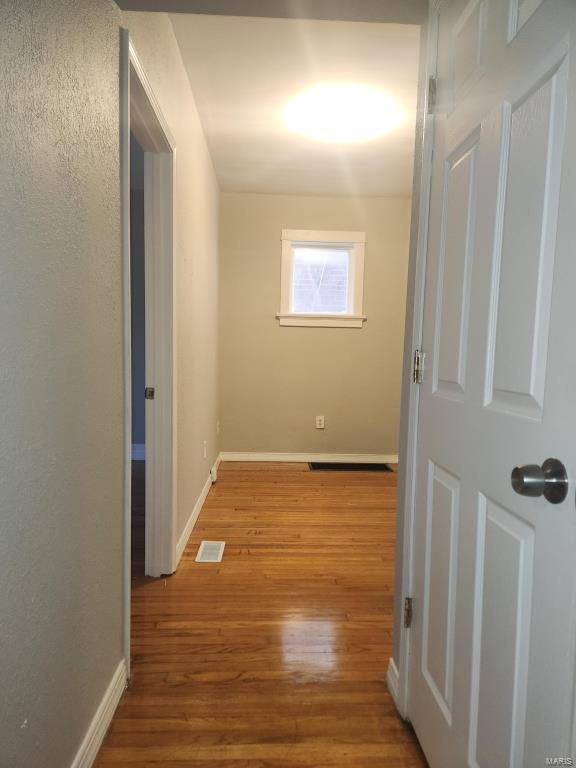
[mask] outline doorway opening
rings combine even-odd
[[[129,671],[131,627],[131,592],[133,583],[139,583],[144,576],[153,577],[170,574],[175,570],[174,442],[173,411],[174,397],[173,278],[173,156],[175,145],[149,82],[126,30],[121,32],[121,174],[123,214],[122,222],[124,278],[125,409],[124,496],[124,647]]]
[[[389,161],[405,158],[396,175],[406,186],[379,186],[374,180],[394,181],[392,173],[382,174],[369,157],[381,157],[372,145],[346,149],[343,142],[311,144],[312,139],[289,132],[286,149],[270,152],[262,140],[257,143],[259,162],[246,150],[239,154],[249,179],[262,185],[245,192],[245,182],[225,175],[238,171],[238,156],[220,171],[220,184],[231,184],[221,197],[221,303],[224,307],[221,381],[231,388],[223,392],[222,433],[223,479],[206,508],[201,529],[211,512],[215,523],[208,540],[229,538],[221,574],[186,558],[186,578],[166,581],[166,601],[140,600],[153,583],[138,592],[138,616],[157,629],[154,640],[161,644],[169,627],[171,649],[178,641],[192,649],[185,662],[191,673],[184,685],[204,685],[217,712],[224,695],[233,703],[245,698],[248,680],[264,710],[280,690],[279,717],[271,740],[269,730],[243,744],[240,732],[229,740],[247,756],[256,744],[284,744],[294,729],[293,713],[283,705],[296,699],[308,680],[317,696],[322,683],[329,704],[363,688],[371,698],[376,687],[382,704],[392,706],[382,683],[385,662],[391,652],[391,583],[383,580],[392,573],[395,473],[332,473],[330,478],[308,471],[304,462],[312,460],[397,462],[379,434],[397,422],[403,307],[395,301],[405,293],[405,272],[399,267],[408,250],[413,124],[404,136],[405,153],[393,147]],[[328,76],[336,78],[342,66],[350,77],[350,58],[359,64],[354,77],[362,82],[376,72],[402,71],[399,92],[410,91],[410,115],[416,112],[418,30],[370,30],[376,38],[369,61],[360,57],[366,46],[356,29],[341,30],[342,45],[335,44],[335,26],[307,25],[306,44],[314,33],[326,55]],[[271,69],[254,62],[257,43],[283,37],[278,24],[207,19],[206,24],[243,24],[242,34],[203,33],[196,18],[191,55],[202,56],[201,43],[215,56],[213,40],[240,41],[251,54],[252,77],[231,77],[229,64],[214,69],[225,74],[220,82],[197,81],[208,69],[188,62],[194,94],[222,97],[222,124],[213,126],[212,152],[223,135],[226,139],[245,111],[229,106],[229,91]],[[301,276],[313,301],[293,302],[284,313],[278,302],[282,232],[297,233],[286,261],[293,287]],[[295,62],[307,60],[291,51],[283,74],[288,81],[274,89],[282,104],[309,84],[305,78],[294,80]],[[332,314],[346,306],[349,325],[294,322],[309,318],[287,316],[323,313],[332,287],[337,295]],[[357,246],[366,241],[366,318],[352,288],[360,286]],[[256,579],[252,610],[237,601],[240,574]],[[376,378],[390,384],[397,359],[396,395],[385,399],[390,415],[381,408],[383,388]],[[374,61],[382,50],[403,50],[405,65]],[[367,376],[372,360],[382,360],[381,338],[391,342],[386,364]],[[342,711],[333,710],[328,743],[341,733]],[[145,148],[145,208],[148,212],[148,166],[158,155]],[[201,663],[190,637],[214,648]],[[221,535],[228,499],[235,498],[228,523],[231,536]],[[227,43],[220,55],[239,66],[247,57],[235,56]],[[422,765],[419,752],[399,746],[398,754]],[[201,586],[190,599],[180,588],[188,579]],[[353,650],[365,644],[375,651],[375,663]],[[246,636],[240,639],[234,610],[240,608]],[[337,244],[318,266],[318,251],[328,243]],[[303,758],[309,745],[301,744],[287,756]],[[307,162],[296,168],[292,156],[303,149]],[[389,746],[371,746],[373,757],[385,756]],[[291,29],[295,40],[302,39],[303,24]],[[235,97],[248,112],[249,99],[242,94]],[[223,669],[223,653],[237,668]],[[270,337],[259,337],[254,317]],[[181,157],[185,158],[186,138],[181,130]],[[222,605],[223,578],[230,604]],[[292,498],[285,491],[291,478],[295,488]],[[270,122],[275,125],[281,110],[274,108]],[[367,510],[354,506],[359,498],[367,502]],[[389,33],[388,45],[381,45],[380,34]],[[270,179],[264,186],[262,169],[268,168]],[[183,605],[192,622],[181,620]],[[368,342],[375,339],[377,347],[371,354]],[[324,734],[308,730],[314,740]],[[328,481],[333,489],[322,498]],[[279,517],[287,524],[279,533]],[[248,117],[247,126],[261,123]],[[291,567],[287,550],[296,558]],[[253,642],[261,649],[254,658]],[[268,49],[261,56],[269,64]]]

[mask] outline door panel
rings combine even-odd
[[[476,151],[479,136],[477,132],[449,158],[446,164],[444,193],[443,228],[439,266],[438,291],[438,306],[439,316],[436,320],[439,336],[436,346],[439,361],[434,366],[434,373],[437,378],[435,390],[448,395],[463,394],[465,386],[466,352],[469,310],[471,262],[474,231],[475,188]]]
[[[510,12],[510,38],[512,39],[516,33],[528,20],[541,4],[544,0],[512,0]]]
[[[533,85],[513,104],[505,103],[501,172],[506,179],[502,243],[495,283],[498,291],[498,303],[490,402],[497,406],[537,417],[541,416],[545,385],[547,345],[554,266],[556,225],[565,117],[566,85],[566,63],[564,58],[539,84]]]
[[[471,86],[475,78],[480,75],[483,57],[485,24],[486,0],[470,0],[455,23],[452,35],[452,65],[453,87],[457,97],[461,96],[464,91]]]
[[[575,643],[576,563],[576,514],[574,494],[576,475],[576,363],[571,352],[576,324],[576,142],[565,139],[576,136],[576,3],[572,0],[514,4],[513,0],[450,0],[440,6],[438,45],[438,104],[435,127],[422,344],[433,365],[420,388],[413,555],[414,611],[411,647],[408,712],[432,768],[541,768],[549,757],[572,757]],[[516,464],[541,463],[550,456],[563,460],[571,481],[569,497],[559,505],[513,493],[509,473]]]
[[[522,768],[526,703],[526,686],[528,667],[528,647],[531,607],[531,582],[533,571],[534,529],[510,511],[481,495],[479,507],[479,524],[482,528],[483,550],[477,562],[477,580],[481,593],[481,613],[476,617],[474,641],[478,652],[475,656],[473,673],[476,684],[472,690],[470,754],[470,764],[476,768],[511,765]]]
[[[453,675],[454,671],[453,658],[457,552],[459,501],[459,480],[431,462],[429,469],[429,483],[427,515],[424,613],[423,626],[423,674],[434,697],[448,723],[452,721]]]

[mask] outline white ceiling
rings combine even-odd
[[[229,191],[329,195],[409,195],[411,190],[417,86],[419,27],[410,25],[353,22],[174,14],[171,19],[195,96],[221,187]],[[400,103],[408,117],[404,124],[388,135],[365,144],[340,146],[323,144],[291,133],[283,122],[282,108],[294,96],[317,83],[329,81],[356,82],[383,89]]]

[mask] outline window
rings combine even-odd
[[[360,232],[345,232],[290,230],[282,231],[281,308],[277,316],[281,325],[361,328],[366,318],[362,313],[364,252],[365,234]]]

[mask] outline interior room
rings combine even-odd
[[[202,768],[375,768],[537,768],[576,761],[576,585],[573,434],[576,365],[569,353],[576,316],[573,220],[576,180],[576,9],[571,0],[107,0],[7,0],[0,4],[2,130],[0,134],[0,511],[0,768]]]
[[[419,26],[333,21],[179,15],[170,17],[193,90],[220,186],[220,437],[222,454],[359,454],[394,462],[398,452],[399,414],[418,72]],[[282,232],[288,230],[359,232],[365,238],[362,320],[361,328],[333,327],[304,326],[302,307],[299,327],[284,325],[281,304]],[[324,417],[324,428],[316,428],[316,416]],[[312,107],[321,102],[317,117]],[[302,117],[291,113],[303,108]],[[298,119],[311,124],[294,125]]]
[[[163,669],[192,681],[206,680],[205,697],[217,728],[227,728],[218,709],[221,697],[257,693],[259,702],[273,701],[279,684],[284,698],[306,689],[328,715],[316,738],[331,739],[339,719],[337,692],[358,684],[362,706],[375,685],[379,696],[374,713],[391,705],[381,678],[391,654],[392,585],[396,486],[420,40],[419,25],[176,13],[168,18],[198,113],[198,124],[217,183],[218,414],[216,429],[219,451],[215,462],[209,436],[201,441],[199,453],[210,469],[210,483],[186,521],[176,525],[178,563],[164,590],[178,589],[188,609],[151,615],[148,605],[157,588],[147,552],[156,525],[143,512],[155,504],[154,439],[146,425],[148,384],[158,382],[146,361],[155,357],[150,300],[153,267],[150,206],[154,196],[152,169],[134,133],[130,134],[130,247],[132,454],[132,647],[134,691],[159,660],[144,618],[179,625],[181,630],[160,634],[173,642],[211,644],[215,656],[165,657]],[[243,600],[244,630],[239,629],[234,604],[218,594],[222,589],[249,590],[269,570],[275,608],[264,614],[258,601]],[[130,755],[119,745],[152,746],[150,736],[118,739],[114,730],[125,728],[121,706],[97,764],[106,766],[108,754]],[[397,752],[423,766],[418,747],[407,729]],[[281,705],[273,726],[276,737],[291,740],[288,711]],[[249,743],[269,739],[248,716],[249,742],[242,736],[235,747],[250,753]],[[130,123],[140,136],[146,108],[132,100]],[[218,639],[235,648],[228,670],[219,662]],[[189,742],[190,749],[209,749],[212,728]],[[287,745],[303,765],[314,759],[314,751]],[[328,587],[336,578],[353,584],[351,603],[343,590]],[[221,565],[194,562],[212,547]],[[167,125],[168,144],[175,145],[175,174],[178,178],[179,145]],[[390,737],[383,728],[375,753],[388,751]],[[372,619],[350,618],[366,602]],[[253,681],[236,689],[229,679],[239,674]],[[350,645],[367,643],[371,650],[361,658]],[[254,639],[262,648],[257,661],[247,651]],[[203,615],[203,628],[191,629],[190,615]],[[149,16],[128,14],[128,20],[148,26]],[[230,563],[232,570],[223,586],[217,574]],[[211,601],[228,615],[225,624],[209,606]],[[348,737],[361,738],[362,728],[355,722]],[[250,513],[250,526],[238,513],[239,503]],[[368,579],[355,572],[370,561]],[[138,35],[131,34],[134,57],[138,56]],[[159,127],[166,119],[160,107],[156,116]],[[267,501],[253,506],[253,494]],[[140,89],[132,73],[131,87]]]
[[[189,82],[218,186],[218,419],[219,461],[335,461],[353,471],[368,462],[373,470],[397,467],[404,323],[410,223],[420,36],[419,25],[174,13],[169,19]],[[130,225],[132,425],[132,572],[151,573],[144,554],[147,537],[143,512],[146,498],[146,379],[155,378],[145,366],[146,355],[154,356],[150,338],[146,342],[145,271],[145,153],[132,132],[130,136]],[[361,271],[344,240],[357,236],[363,241]],[[338,278],[333,264],[324,261],[328,237],[340,251],[328,250],[331,259],[340,254],[344,271]],[[296,230],[313,241],[294,246],[284,236]],[[303,286],[298,298],[296,284],[284,287],[298,269]],[[209,436],[201,442],[202,460],[208,459]],[[142,123],[137,107],[131,107],[131,121]],[[295,252],[303,263],[286,265]],[[356,308],[353,286],[361,298]],[[295,301],[305,302],[293,313]]]

